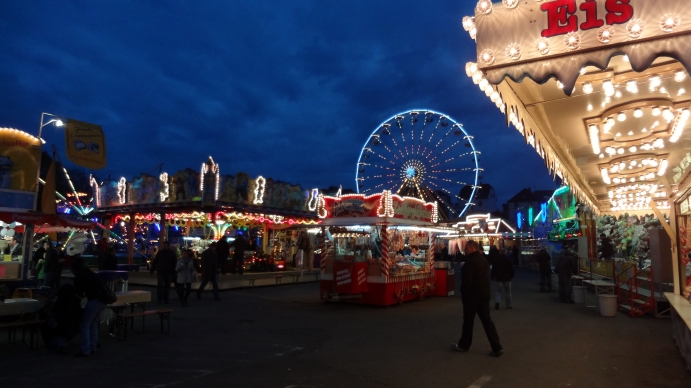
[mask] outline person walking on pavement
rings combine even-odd
[[[168,242],[164,240],[161,244],[161,249],[156,254],[152,262],[150,272],[152,276],[155,270],[157,273],[157,297],[158,303],[169,303],[170,285],[173,281],[177,259],[175,253],[171,250]]]
[[[191,286],[196,274],[196,270],[194,267],[193,262],[188,250],[182,250],[180,259],[177,262],[176,266],[177,280],[176,287],[181,306],[185,307],[188,305],[187,301],[191,291]]]
[[[494,263],[492,267],[492,277],[496,282],[495,305],[495,310],[499,309],[502,293],[504,294],[506,303],[506,309],[512,309],[511,282],[514,276],[514,269],[511,261],[506,254],[505,249],[501,249],[497,255]]]
[[[217,241],[216,250],[218,255],[219,263],[221,274],[226,275],[226,267],[230,251],[230,247],[224,235]]]
[[[451,346],[454,351],[467,352],[472,344],[473,329],[475,316],[479,316],[492,349],[490,356],[500,357],[504,352],[496,328],[490,317],[490,275],[489,264],[481,252],[476,241],[471,240],[466,243],[464,250],[467,258],[461,272],[461,293],[463,305],[463,322],[462,335],[459,341]]]
[[[209,281],[211,281],[215,300],[220,300],[218,293],[218,284],[217,280],[218,276],[218,259],[216,249],[216,243],[214,242],[202,253],[201,260],[202,281],[196,293],[197,299],[201,299],[201,294],[205,288]]]
[[[576,252],[572,250],[569,246],[565,246],[562,258],[557,267],[560,301],[564,303],[574,303],[571,296],[571,277],[578,273],[578,256]]]
[[[244,238],[244,236],[236,234],[236,238],[233,242],[229,244],[229,247],[234,247],[233,260],[231,273],[237,273],[241,275],[243,274],[244,254],[248,244]]]
[[[552,277],[551,258],[546,248],[542,247],[537,254],[537,258],[536,259],[539,265],[540,281],[540,293],[548,292],[552,292]]]

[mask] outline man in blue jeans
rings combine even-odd
[[[102,286],[100,278],[86,266],[81,258],[76,258],[70,267],[74,275],[74,285],[78,297],[82,298],[87,297],[87,302],[84,308],[82,319],[79,325],[80,333],[80,351],[74,355],[80,357],[86,357],[95,352],[99,341],[100,312],[105,308],[106,304],[100,300],[100,291]]]

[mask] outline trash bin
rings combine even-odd
[[[572,289],[573,295],[573,299],[574,303],[579,304],[584,304],[585,302],[585,288],[582,286],[573,286]]]
[[[617,312],[617,296],[609,294],[601,294],[598,298],[599,303],[600,315],[610,317],[616,316]]]

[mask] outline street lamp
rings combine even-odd
[[[64,126],[64,123],[61,118],[55,115],[48,113],[43,112],[41,118],[41,124],[39,129],[38,138],[42,140],[41,136],[43,127],[50,124],[54,124],[56,127],[60,127]],[[45,116],[50,116],[52,117],[49,121],[44,123]]]

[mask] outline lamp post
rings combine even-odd
[[[43,127],[44,127],[50,124],[54,124],[56,127],[60,127],[64,126],[64,124],[63,120],[59,117],[53,114],[42,112],[41,119],[41,123],[39,129],[38,138],[41,139],[42,131]],[[45,118],[45,116],[49,116],[52,117],[48,122],[44,122]]]

